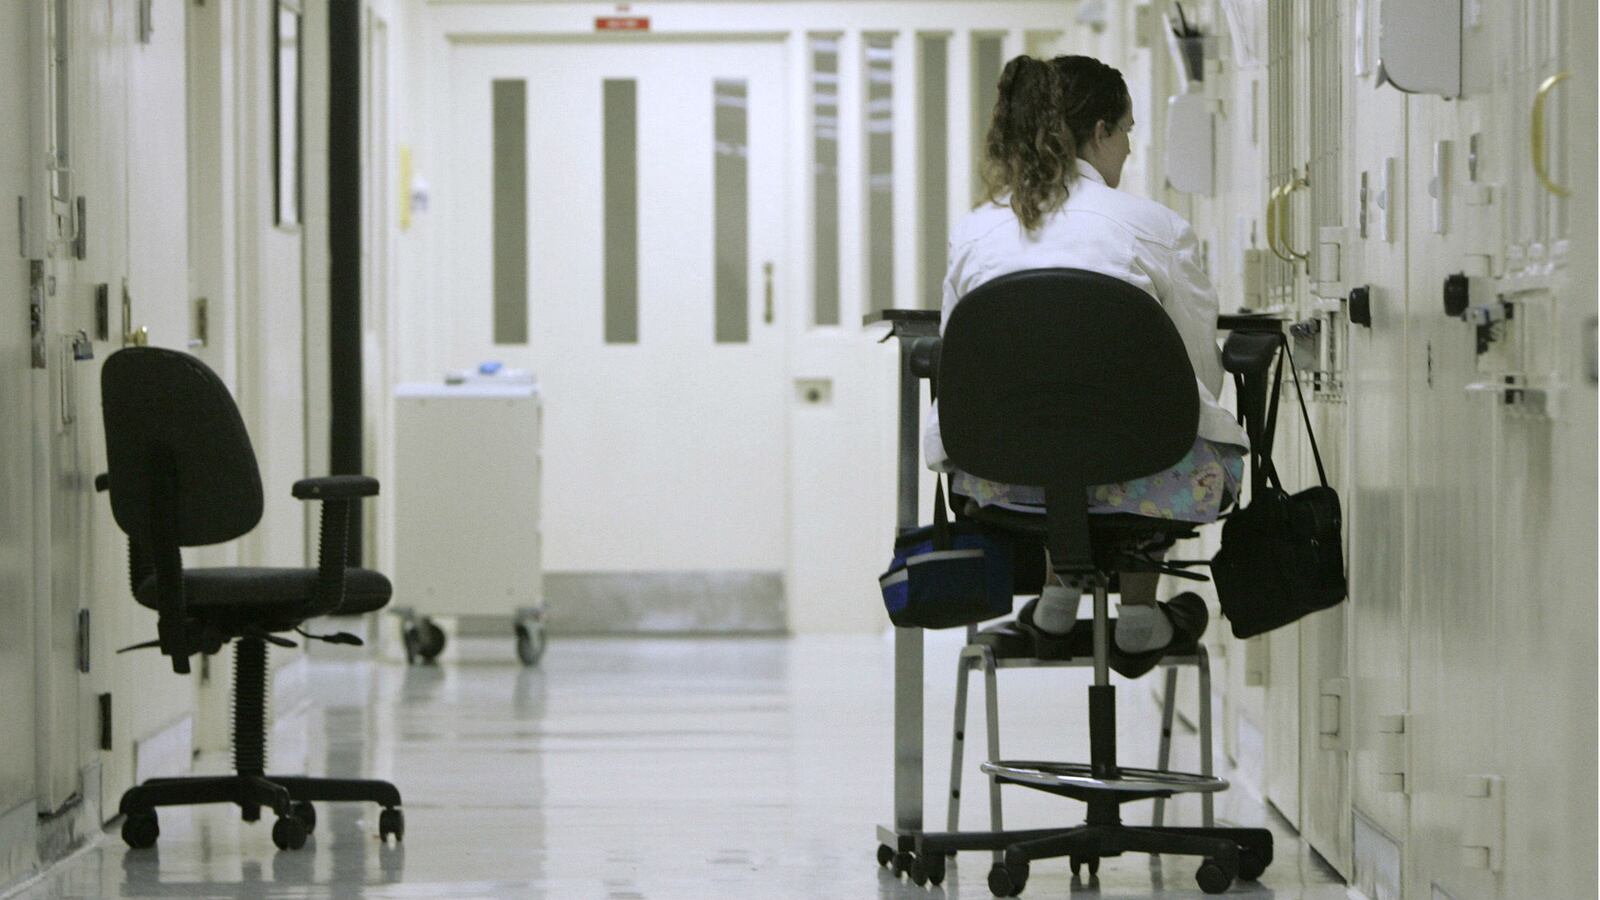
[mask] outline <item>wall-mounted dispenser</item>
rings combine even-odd
[[[1372,328],[1371,289],[1369,285],[1362,285],[1352,289],[1349,295],[1347,303],[1349,320],[1352,324],[1368,328]]]
[[[1411,93],[1428,93],[1453,98],[1462,96],[1462,0],[1387,0],[1382,4],[1379,43],[1380,64],[1387,80],[1401,90]]]
[[[1165,168],[1168,181],[1175,190],[1210,196],[1214,192],[1215,170],[1215,118],[1209,101],[1200,93],[1185,93],[1171,97],[1166,121]]]

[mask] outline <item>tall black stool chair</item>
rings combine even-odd
[[[1186,456],[1198,433],[1199,402],[1194,373],[1178,330],[1156,300],[1139,288],[1103,274],[1071,269],[1042,269],[1013,273],[984,284],[964,298],[950,316],[942,341],[938,371],[939,415],[944,446],[953,465],[978,477],[1011,484],[1043,485],[1046,501],[1045,541],[1057,573],[1087,580],[1093,599],[1092,647],[1094,682],[1089,689],[1091,760],[1087,763],[991,760],[980,767],[995,783],[1023,786],[1087,803],[1087,822],[1078,827],[1016,831],[925,833],[918,838],[917,859],[963,850],[1003,851],[989,872],[989,888],[997,897],[1021,894],[1033,862],[1064,856],[1090,864],[1129,852],[1203,857],[1195,880],[1205,893],[1224,893],[1236,879],[1258,879],[1272,860],[1272,836],[1264,829],[1125,825],[1120,816],[1122,803],[1225,790],[1227,781],[1211,776],[1120,766],[1116,749],[1115,688],[1110,684],[1108,590],[1112,573],[1151,568],[1145,552],[1189,532],[1192,526],[1157,518],[1088,515],[1087,487],[1130,480],[1165,470]]]
[[[346,644],[362,643],[349,634],[312,635],[300,628],[307,619],[332,613],[357,614],[379,609],[390,600],[391,584],[380,572],[347,566],[351,510],[361,499],[379,493],[376,479],[351,475],[306,479],[292,486],[296,499],[321,501],[319,560],[317,568],[183,567],[180,548],[227,542],[248,533],[261,521],[264,494],[251,444],[235,402],[218,377],[200,360],[178,351],[134,346],[110,355],[101,372],[109,473],[96,478],[96,489],[109,491],[114,519],[128,537],[130,585],[136,601],[158,613],[157,640],[125,649],[158,647],[179,674],[188,674],[192,654],[213,654],[235,641],[233,775],[150,779],[121,797],[122,837],[133,849],[154,846],[160,834],[157,807],[214,803],[236,803],[245,822],[257,821],[264,807],[276,814],[272,837],[279,849],[300,849],[317,823],[313,801],[366,801],[380,804],[379,838],[404,838],[400,792],[387,781],[269,775],[264,773],[267,751],[267,645],[297,646],[282,633]]]

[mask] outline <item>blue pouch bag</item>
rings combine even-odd
[[[945,628],[961,626],[1009,614],[1013,606],[1013,547],[1009,537],[973,522],[949,522],[942,480],[935,492],[934,524],[900,535],[895,542],[894,560],[879,580],[888,616],[896,627]]]

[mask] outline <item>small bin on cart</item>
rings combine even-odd
[[[400,617],[407,662],[433,661],[446,649],[445,631],[433,617],[452,617],[463,632],[468,624],[503,623],[514,634],[517,657],[526,665],[537,665],[545,647],[540,509],[542,402],[539,386],[528,373],[490,370],[479,373],[452,373],[445,383],[399,384],[395,394],[395,611]]]

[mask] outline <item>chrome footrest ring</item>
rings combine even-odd
[[[1020,784],[1048,788],[1077,788],[1135,793],[1211,793],[1225,790],[1230,786],[1225,779],[1195,774],[1123,767],[1119,778],[1105,779],[1096,777],[1090,764],[1038,761],[1004,761],[983,763],[979,767],[984,774]]]

